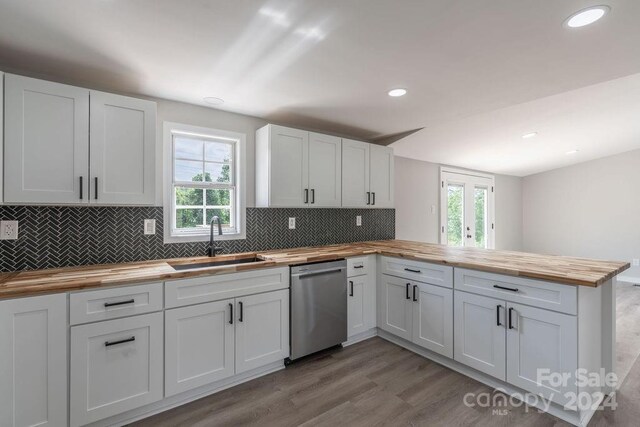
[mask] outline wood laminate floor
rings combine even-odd
[[[243,426],[247,425],[266,426],[472,426],[569,426],[565,422],[532,408],[508,406],[506,415],[493,414],[492,408],[468,407],[462,402],[466,393],[496,395],[491,388],[377,337],[343,349],[329,351],[310,357],[283,370],[232,388],[133,424],[137,427],[168,427]],[[623,284],[617,295],[618,317],[617,325],[618,373],[625,378],[617,395],[618,409],[597,412],[589,426],[640,426],[640,361],[637,356],[640,351],[640,288]]]

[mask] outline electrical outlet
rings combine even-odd
[[[356,224],[357,226],[361,226],[362,224],[362,217],[358,215],[357,217],[356,215]]]
[[[431,205],[430,212],[431,210],[431,214],[435,214],[436,213],[436,209],[435,205]]]
[[[18,240],[18,221],[0,221],[0,240]]]
[[[156,220],[154,219],[145,219],[144,222],[144,234],[147,235],[154,235],[156,231]]]
[[[296,227],[296,218],[294,217],[290,217],[288,221],[288,228],[291,229],[295,229]]]
[[[640,259],[633,259],[632,261],[632,265],[635,266],[640,266]]]

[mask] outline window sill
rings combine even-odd
[[[164,235],[164,243],[179,243],[202,242],[208,242],[210,238],[209,231],[205,234],[183,235]],[[240,233],[219,235],[214,233],[214,241],[238,240],[242,240],[246,239],[246,235],[245,231]]]

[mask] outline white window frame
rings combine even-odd
[[[215,235],[215,240],[227,240],[246,239],[246,134],[230,131],[209,128],[170,122],[164,122],[163,126],[164,180],[163,203],[164,209],[164,243],[178,243],[209,241],[209,228],[205,228],[201,231],[175,232],[173,228],[175,207],[174,188],[174,157],[173,140],[175,135],[181,135],[208,138],[221,138],[235,141],[234,163],[232,167],[235,183],[235,208],[233,214],[237,220],[237,229],[235,233],[225,233],[221,236]]]
[[[440,243],[445,245],[448,244],[447,215],[448,210],[447,191],[448,183],[459,184],[466,188],[479,186],[487,188],[488,201],[487,224],[487,249],[495,249],[495,175],[444,166],[440,166]],[[475,235],[475,224],[473,224],[473,232]],[[470,247],[465,244],[463,247]]]

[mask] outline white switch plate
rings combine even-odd
[[[155,234],[156,230],[156,220],[154,219],[145,219],[144,222],[144,234],[147,235],[151,235]]]
[[[435,205],[431,205],[431,214],[435,214],[436,210],[436,209]]]
[[[362,217],[358,215],[357,217],[356,215],[356,224],[357,226],[361,226],[362,224]]]
[[[290,217],[288,221],[288,228],[291,229],[295,229],[296,227],[296,218],[294,217]]]
[[[640,266],[640,259],[633,259],[632,264],[634,266]]]
[[[0,240],[18,240],[18,221],[0,221]]]

